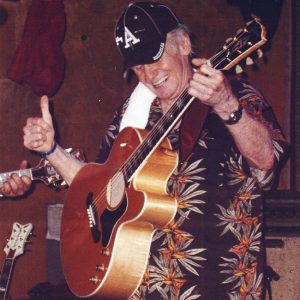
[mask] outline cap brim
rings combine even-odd
[[[165,43],[166,37],[161,37],[161,38],[153,40],[149,43],[145,44],[141,47],[138,45],[134,45],[134,51],[131,52],[127,57],[126,61],[124,61],[123,70],[123,72],[125,72],[130,68],[137,65],[151,64],[157,62],[161,57],[164,51],[165,47]]]

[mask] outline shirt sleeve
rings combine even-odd
[[[98,163],[104,163],[107,159],[108,157],[114,142],[118,135],[120,129],[120,125],[122,117],[128,105],[129,99],[127,99],[115,112],[112,120],[108,126],[107,127],[106,132],[102,138],[100,144],[98,154],[96,161]]]
[[[270,189],[273,185],[274,179],[278,174],[280,167],[287,158],[289,146],[276,119],[275,115],[271,107],[267,102],[262,95],[254,86],[247,82],[235,80],[236,81],[232,81],[232,86],[235,93],[244,109],[254,118],[266,126],[271,134],[275,157],[273,167],[267,171],[263,171],[253,167],[249,167],[252,175],[258,182],[261,187],[266,190]]]

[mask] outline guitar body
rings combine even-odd
[[[105,164],[90,163],[81,169],[74,179],[68,191],[63,211],[61,229],[61,254],[64,274],[69,287],[76,296],[84,298],[92,296],[98,299],[128,299],[140,285],[147,265],[152,237],[156,229],[165,226],[172,221],[177,210],[177,201],[166,193],[167,182],[177,165],[178,160],[177,155],[171,148],[168,140],[164,140],[148,157],[139,167],[128,185],[120,172],[123,165],[142,142],[148,132],[127,127],[119,135],[115,142],[108,160]]]

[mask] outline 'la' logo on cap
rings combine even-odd
[[[125,44],[124,48],[129,48],[131,44],[132,45],[136,44],[140,42],[140,39],[134,36],[134,35],[125,25],[125,30],[124,34]],[[115,40],[117,44],[118,47],[119,45],[119,43],[124,41],[122,37],[116,37]]]

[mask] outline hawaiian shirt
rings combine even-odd
[[[130,300],[146,299],[185,300],[201,299],[212,300],[263,300],[264,264],[263,229],[263,203],[262,196],[263,190],[268,189],[272,186],[278,165],[286,153],[287,145],[276,121],[271,108],[260,93],[248,82],[234,80],[231,85],[243,108],[256,119],[266,125],[271,133],[275,155],[274,167],[266,172],[251,167],[239,151],[221,119],[212,111],[208,113],[202,131],[188,159],[173,173],[168,182],[168,190],[178,203],[177,215],[170,224],[161,230],[157,230],[153,237],[148,266],[141,285]],[[128,104],[127,99],[116,113],[101,143],[98,162],[104,162],[108,156],[114,141],[118,135],[121,118]],[[159,101],[155,99],[151,108],[148,123],[146,128],[150,130],[162,115],[162,111]],[[179,128],[172,130],[168,137],[174,149],[178,149],[179,137]]]

